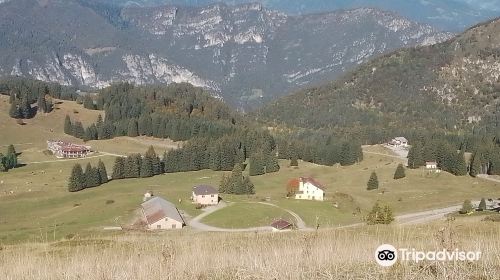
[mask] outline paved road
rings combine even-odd
[[[490,175],[483,174],[479,174],[481,175],[477,175],[477,178],[481,178],[482,179],[491,181],[500,183],[500,179],[496,179],[489,176]]]
[[[420,224],[442,219],[447,215],[459,211],[462,207],[462,205],[457,205],[444,208],[425,211],[414,213],[397,216],[394,220],[399,224],[403,225],[410,224]],[[472,204],[474,205],[478,205],[480,201],[473,201]]]

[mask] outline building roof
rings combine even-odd
[[[325,190],[326,190],[326,186],[317,181],[313,178],[309,177],[303,177],[301,178],[300,178],[304,183],[308,182],[309,183],[320,189]]]
[[[285,229],[293,225],[289,222],[283,219],[280,219],[275,221],[271,224],[271,228],[272,227],[279,230]]]
[[[193,187],[193,191],[195,195],[207,195],[218,194],[218,192],[214,187],[207,185],[198,185],[200,186],[195,186]]]
[[[428,161],[427,160],[426,165],[437,165],[437,162],[433,161]]]
[[[163,199],[159,197],[155,197],[141,204],[146,220],[148,224],[152,224],[161,220],[165,218],[169,218],[185,224],[183,219],[178,210],[174,204]]]
[[[408,142],[408,140],[404,137],[396,137],[394,140],[402,142]]]

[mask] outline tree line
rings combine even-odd
[[[76,192],[81,191],[85,189],[99,186],[108,182],[108,177],[105,165],[100,159],[98,165],[94,168],[89,162],[86,167],[84,172],[80,164],[75,164],[72,169],[70,177],[68,181],[68,191],[72,192]]]
[[[413,142],[408,155],[408,167],[414,169],[424,166],[427,161],[435,161],[440,169],[458,176],[463,176],[468,174],[474,177],[480,174],[500,175],[500,141],[495,137],[484,137],[464,137],[459,141],[455,141],[444,138],[418,139]],[[469,161],[466,161],[465,152],[471,153],[472,155]]]
[[[22,78],[14,77],[0,79],[0,94],[8,95],[10,96],[9,100],[10,106],[9,113],[10,117],[17,119],[29,119],[34,117],[37,112],[50,113],[53,109],[53,103],[52,98],[71,100],[76,100],[77,96],[76,89],[59,85],[54,83],[50,83]],[[36,103],[36,106],[31,106]]]

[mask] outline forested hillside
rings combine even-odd
[[[255,114],[259,119],[276,125],[318,129],[332,129],[341,134],[370,134],[373,141],[380,140],[380,136],[388,137],[387,132],[393,133],[423,130],[457,132],[463,129],[473,130],[485,129],[491,134],[498,134],[500,125],[500,35],[500,19],[474,27],[454,39],[435,45],[401,50],[373,60],[364,64],[341,79],[322,86],[309,88],[270,104]]]

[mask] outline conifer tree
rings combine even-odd
[[[43,93],[38,96],[37,104],[39,113],[40,112],[46,113],[48,112],[47,107],[47,103],[45,97],[45,96]]]
[[[101,160],[99,160],[98,165],[99,180],[101,184],[104,184],[108,182],[108,177],[106,168],[104,164]]]
[[[84,108],[92,110],[95,110],[95,107],[94,102],[90,95],[89,96],[88,94],[84,96],[83,104]]]
[[[137,120],[133,119],[132,118],[129,122],[128,126],[127,135],[130,137],[137,137],[139,135],[137,123]]]
[[[4,172],[8,171],[4,161],[3,158],[3,157],[0,153],[0,172]]]
[[[75,164],[73,167],[71,175],[69,179],[68,188],[69,192],[75,192],[83,190],[85,188],[85,184],[83,172],[82,168],[80,164]]]
[[[394,179],[400,179],[405,177],[406,176],[405,172],[405,168],[404,168],[403,164],[399,164],[396,169],[394,176]]]
[[[103,120],[101,114],[99,114],[96,122],[96,126],[98,134],[98,139],[104,139],[103,134],[104,136],[104,125]]]
[[[25,96],[21,101],[20,107],[23,119],[29,119],[33,117],[33,114],[32,109],[27,96]]]
[[[475,177],[480,174],[481,168],[481,160],[479,155],[480,154],[476,152],[473,156],[471,163],[470,172],[470,176]]]
[[[462,150],[458,153],[454,162],[454,169],[452,173],[457,176],[463,176],[467,174],[467,164],[466,166],[464,151]]]
[[[423,157],[423,150],[422,145],[418,142],[410,148],[408,155],[408,167],[412,169],[416,169],[424,165],[425,164],[425,160]]]
[[[390,224],[393,220],[394,222],[394,217],[392,211],[390,207],[386,205],[385,206],[381,206],[379,202],[377,201],[370,212],[369,213],[366,218],[366,221],[368,225],[384,224]]]
[[[10,117],[12,118],[19,119],[23,117],[22,114],[22,113],[19,107],[17,100],[14,100],[11,104],[9,112]]]
[[[260,154],[252,154],[254,155],[250,156],[249,163],[249,175],[252,176],[256,176],[265,174],[265,166],[263,162],[263,158],[262,154],[258,153]]]
[[[278,159],[274,155],[270,155],[267,157],[266,172],[267,173],[271,173],[278,172],[280,169],[280,167]]]
[[[376,173],[374,172],[372,172],[368,182],[367,183],[367,190],[373,190],[378,189],[379,185],[378,179]]]
[[[143,158],[141,162],[140,177],[143,178],[151,177],[154,175],[152,163],[152,159],[146,156],[146,157]]]
[[[478,207],[478,210],[481,211],[485,211],[486,209],[486,202],[484,198],[482,198]]]
[[[294,167],[298,167],[298,156],[297,152],[294,147],[291,147],[290,154],[290,166]]]
[[[248,177],[244,177],[242,182],[244,190],[244,194],[255,194],[254,185],[250,180],[250,178]]]
[[[84,180],[85,188],[95,187],[94,184],[94,176],[91,164],[89,163],[87,163],[84,173]]]
[[[64,125],[64,132],[65,134],[72,135],[73,133],[73,127],[70,117],[67,115],[66,114]]]
[[[114,166],[113,169],[112,177],[114,180],[121,179],[125,178],[125,159],[121,157],[117,157],[115,160]]]
[[[85,131],[81,122],[80,121],[76,121],[73,126],[73,136],[80,139],[84,139],[85,135]]]
[[[226,176],[228,175],[223,174],[221,178],[221,181],[219,185],[219,193],[228,194],[234,193],[232,191],[230,180],[230,177]]]
[[[4,158],[4,164],[7,170],[15,168],[18,165],[17,156],[15,153],[8,153]]]

